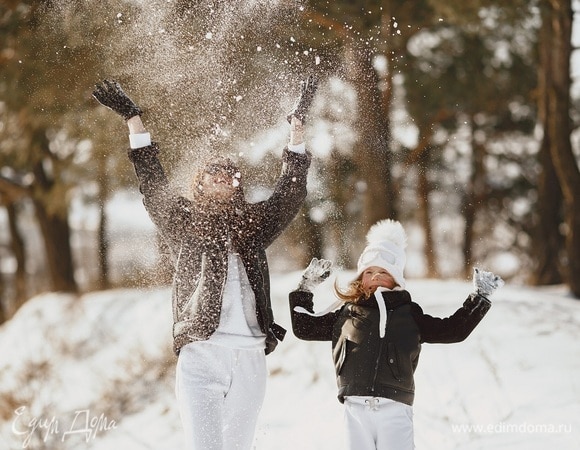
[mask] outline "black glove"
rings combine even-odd
[[[96,85],[92,96],[103,105],[109,108],[120,115],[126,120],[130,119],[132,117],[142,114],[142,110],[125,94],[118,82],[111,80],[104,80],[103,82]]]
[[[315,94],[317,89],[318,80],[311,74],[306,80],[301,82],[301,93],[299,98],[292,112],[288,113],[287,119],[290,124],[293,115],[300,120],[304,124],[309,109],[312,103]]]

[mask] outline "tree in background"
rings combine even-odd
[[[565,277],[574,295],[580,297],[580,235],[580,171],[577,158],[574,154],[571,141],[572,125],[570,117],[571,110],[570,89],[571,85],[570,64],[572,49],[572,2],[568,0],[541,1],[543,30],[542,37],[546,39],[540,40],[540,52],[542,56],[540,71],[546,96],[541,98],[545,103],[546,113],[542,117],[545,121],[543,125],[550,156],[563,196],[565,233]],[[546,177],[550,176],[551,166],[547,165]],[[558,255],[553,255],[555,262]],[[553,237],[551,232],[547,237]]]
[[[13,254],[18,261],[17,278],[20,278],[20,267],[26,266],[23,250],[18,250],[17,225],[17,202],[28,201],[33,205],[44,248],[43,255],[34,256],[45,258],[50,282],[34,288],[73,292],[78,290],[71,240],[71,231],[69,221],[69,202],[89,180],[97,180],[93,166],[94,160],[90,157],[91,143],[87,139],[87,132],[92,122],[89,95],[100,60],[98,48],[91,40],[99,30],[97,18],[102,16],[102,10],[90,10],[96,15],[75,14],[74,4],[58,4],[47,1],[15,1],[3,3],[0,7],[1,47],[3,77],[0,83],[0,99],[2,106],[1,178],[0,191],[14,208],[11,217],[14,228],[12,235]],[[99,132],[105,134],[109,125]]]
[[[510,154],[521,152],[517,140],[522,136],[530,136],[534,123],[532,93],[535,89],[533,48],[534,36],[526,15],[521,13],[519,19],[499,24],[497,17],[485,17],[499,15],[498,11],[477,10],[478,16],[453,17],[423,29],[409,45],[408,63],[404,68],[407,108],[421,132],[419,144],[409,156],[422,164],[419,171],[419,188],[426,183],[423,179],[430,165],[418,156],[432,145],[442,151],[453,147],[452,142],[464,132],[467,137],[463,142],[470,155],[465,171],[456,171],[453,179],[463,192],[461,211],[464,219],[463,252],[465,274],[471,273],[474,261],[484,255],[473,253],[478,234],[490,235],[499,218],[495,216],[495,223],[488,211],[491,203],[504,202],[517,178],[510,182],[507,176],[498,184],[502,161],[508,163]],[[512,142],[512,151],[507,144],[500,153],[491,149],[500,142]],[[433,173],[431,177],[442,187],[447,182]],[[433,167],[441,170],[441,156],[430,160],[438,163]],[[429,216],[429,201],[422,201],[427,205],[422,215]],[[426,189],[419,197],[428,195],[432,190]],[[486,224],[477,230],[476,223]],[[488,173],[493,166],[496,173]],[[491,158],[498,162],[490,165]]]
[[[338,249],[339,261],[348,267],[352,267],[363,243],[362,231],[380,219],[397,217],[400,193],[393,178],[394,150],[397,144],[392,135],[392,124],[394,97],[394,80],[400,69],[400,59],[404,53],[407,41],[429,18],[430,9],[425,2],[408,2],[402,1],[382,2],[361,0],[356,2],[348,1],[325,2],[321,1],[309,1],[305,10],[305,25],[300,36],[303,40],[324,53],[332,62],[331,76],[339,76],[354,93],[354,98],[347,97],[341,108],[344,112],[343,122],[353,121],[347,125],[353,131],[354,139],[348,152],[333,152],[327,162],[327,173],[335,177],[328,180],[328,192],[332,193],[332,201],[339,204],[343,211],[335,210],[334,215],[329,215],[329,222],[331,246]],[[357,207],[350,208],[354,201]],[[344,184],[345,179],[352,181]]]
[[[534,229],[533,238],[534,244],[531,250],[532,256],[535,263],[530,279],[533,284],[538,285],[558,284],[563,282],[565,270],[564,253],[564,238],[560,228],[563,218],[563,195],[551,154],[551,133],[548,127],[550,112],[550,87],[553,82],[551,72],[558,69],[553,67],[551,58],[552,46],[553,22],[549,19],[550,14],[549,7],[544,7],[541,27],[539,32],[538,47],[539,68],[538,73],[538,121],[544,128],[542,135],[538,157],[541,165],[537,186],[538,197],[533,217]]]

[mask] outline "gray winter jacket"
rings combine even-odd
[[[311,157],[307,154],[297,154],[284,149],[282,172],[276,184],[273,194],[267,200],[253,204],[243,201],[229,207],[219,207],[207,203],[199,204],[176,194],[172,191],[158,157],[159,149],[155,143],[147,147],[131,150],[129,156],[134,165],[146,209],[174,256],[174,274],[172,298],[174,351],[178,354],[182,346],[194,341],[207,340],[219,326],[223,289],[226,281],[228,258],[228,251],[235,251],[240,254],[256,299],[256,311],[258,322],[266,337],[266,353],[271,353],[287,331],[274,322],[270,299],[269,273],[265,250],[289,224],[299,210],[306,195],[306,180]]]

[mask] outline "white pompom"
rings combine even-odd
[[[366,236],[367,242],[370,245],[375,244],[379,244],[386,241],[390,242],[403,249],[407,246],[407,238],[403,226],[397,221],[389,219],[385,219],[374,224],[369,230]]]

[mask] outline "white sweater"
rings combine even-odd
[[[243,263],[239,255],[235,253],[228,253],[228,272],[223,294],[220,320],[217,330],[209,337],[208,342],[236,349],[256,349],[265,348],[265,342],[266,336],[261,330],[256,317],[255,297],[247,276]]]

